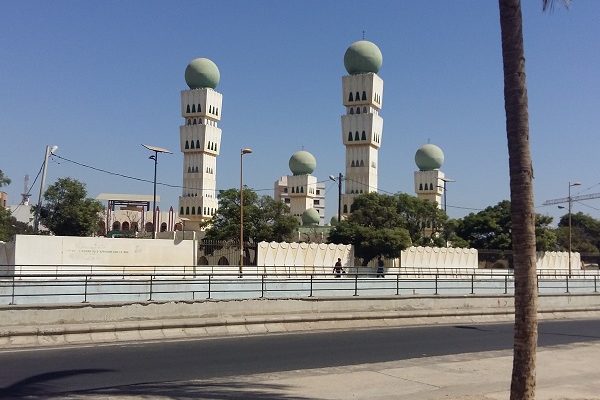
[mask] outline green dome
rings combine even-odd
[[[374,43],[364,40],[363,40],[352,43],[346,51],[344,58],[344,64],[346,69],[349,74],[377,73],[381,67],[383,58],[380,50]]]
[[[215,89],[220,81],[220,73],[216,64],[212,61],[206,58],[196,58],[189,63],[185,71],[185,80],[190,89],[207,88]]]
[[[303,226],[318,225],[320,221],[320,215],[316,209],[312,208],[311,208],[304,211],[301,217],[302,223]]]
[[[316,166],[316,160],[314,156],[310,153],[306,151],[302,150],[294,153],[291,157],[289,161],[289,167],[293,175],[306,175],[311,174],[315,170]]]
[[[415,155],[415,162],[420,171],[428,171],[438,169],[441,167],[444,161],[444,154],[441,148],[433,144],[425,144],[418,149]]]

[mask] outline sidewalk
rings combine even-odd
[[[509,398],[512,351],[497,351],[438,357],[431,357],[393,362],[243,376],[211,380],[129,386],[59,397],[66,399],[149,399],[156,400],[179,399],[276,399],[299,400],[317,399],[420,400],[446,399],[459,400],[497,400]],[[600,399],[600,379],[598,372],[600,364],[600,341],[538,349],[537,373],[538,379],[537,400],[577,400]]]

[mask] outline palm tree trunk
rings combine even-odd
[[[512,240],[514,253],[515,301],[514,352],[510,400],[534,399],[536,382],[535,368],[537,341],[537,305],[535,219],[535,212],[533,204],[533,175],[529,141],[528,108],[522,25],[522,18],[520,0],[499,0],[504,76],[504,91],[509,159],[511,201]]]

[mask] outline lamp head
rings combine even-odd
[[[569,183],[569,186],[580,186],[581,184],[581,182],[572,182],[574,183]]]
[[[241,149],[241,155],[252,153],[252,149],[250,148],[245,148]]]
[[[57,145],[53,145],[50,149],[50,154],[53,154],[58,150],[58,146]]]
[[[329,175],[329,179],[333,181],[336,181],[336,177],[332,176],[334,175]]]

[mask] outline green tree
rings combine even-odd
[[[397,209],[400,221],[400,226],[404,227],[409,233],[413,245],[420,246],[431,246],[446,247],[446,241],[444,233],[446,224],[448,220],[446,213],[438,207],[437,203],[422,199],[406,194],[396,194]]]
[[[279,242],[292,239],[293,233],[299,225],[297,219],[289,214],[289,209],[284,203],[276,201],[268,195],[260,197],[252,189],[244,188],[244,242],[275,241]],[[206,223],[207,228],[205,238],[210,240],[239,241],[240,229],[240,194],[238,189],[230,189],[222,191],[218,194],[219,208],[211,220]]]
[[[6,186],[10,184],[11,183],[11,179],[7,177],[1,169],[0,171],[0,187]]]
[[[93,199],[86,198],[87,192],[83,183],[71,178],[61,178],[47,189],[43,196],[45,201],[40,210],[34,205],[34,212],[40,212],[40,223],[50,230],[54,235],[71,236],[86,236],[91,235],[96,232],[103,207],[101,203]]]
[[[504,200],[477,213],[471,213],[463,218],[458,220],[458,225],[456,228],[456,234],[463,239],[468,242],[469,246],[478,249],[487,249],[508,250],[512,249],[512,239],[511,204],[509,200]],[[556,249],[556,235],[554,231],[550,226],[552,222],[552,217],[539,214],[535,214],[535,233],[537,249],[541,251]]]
[[[600,252],[600,221],[581,212],[571,214],[571,249],[575,252],[585,252],[596,253]],[[568,251],[569,247],[569,221],[568,214],[562,216],[558,224],[558,228],[557,232],[559,245],[563,251]]]
[[[12,216],[9,210],[2,207],[0,207],[0,241],[11,241],[16,234],[30,234],[34,231],[28,224],[18,221]]]
[[[411,245],[411,239],[408,231],[402,225],[401,217],[398,211],[399,207],[398,196],[392,196],[373,193],[369,193],[357,197],[353,203],[350,216],[345,220],[338,223],[330,233],[329,238],[329,243],[345,243],[354,245],[355,256],[362,260],[364,266],[372,259],[379,255],[389,258],[394,258],[400,256],[401,251]]]

